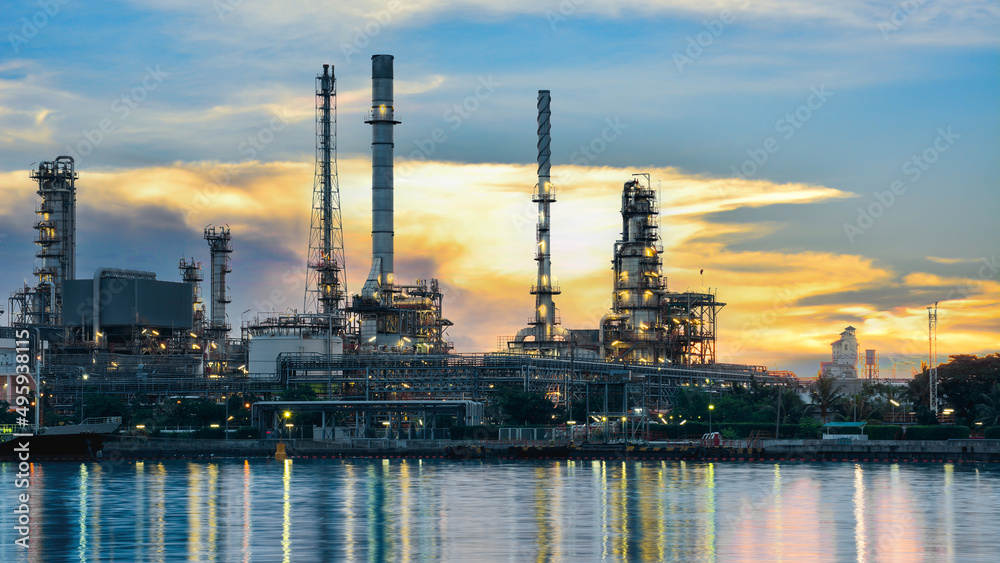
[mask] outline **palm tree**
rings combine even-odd
[[[864,391],[860,391],[843,398],[843,407],[845,414],[851,412],[855,420],[865,420],[870,418],[875,409],[875,406],[871,399],[871,395]]]
[[[981,402],[975,405],[975,410],[978,422],[982,422],[988,426],[995,426],[1000,424],[1000,383],[995,383],[990,389],[989,393],[984,393],[980,395]]]
[[[824,424],[828,422],[828,414],[832,406],[838,403],[842,397],[841,391],[842,387],[841,383],[835,378],[829,375],[825,375],[820,372],[816,381],[812,384],[810,394],[813,404],[819,408],[822,420]]]

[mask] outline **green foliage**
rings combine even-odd
[[[742,437],[731,427],[726,427],[721,430],[720,435],[725,439],[736,439]]]
[[[157,426],[189,426],[198,427],[207,426],[213,423],[223,424],[225,420],[225,407],[208,400],[199,398],[197,399],[172,399],[165,403],[156,413],[153,418],[158,422]]]
[[[279,399],[283,401],[313,401],[317,399],[316,391],[312,387],[306,386],[300,386],[298,387],[285,389],[279,394]]]
[[[10,410],[12,406],[9,402],[5,401],[0,401],[0,424],[15,424],[18,415],[14,412]]]
[[[117,396],[93,393],[85,395],[83,411],[84,418],[101,417],[122,417],[125,422],[129,421],[130,410],[121,397]]]
[[[947,363],[938,365],[938,389],[939,397],[943,404],[954,409],[956,419],[977,420],[983,416],[979,411],[979,404],[996,407],[1000,406],[990,400],[994,386],[1000,384],[1000,352],[979,357],[975,355],[952,355]],[[929,394],[929,372],[926,368],[909,383],[909,396],[917,405],[927,405]],[[992,398],[1000,401],[1000,393]]]
[[[754,382],[748,387],[736,384],[731,392],[710,398],[708,394],[702,391],[685,388],[679,391],[671,411],[672,418],[667,422],[675,422],[688,419],[688,423],[701,422],[725,423],[731,422],[773,424],[777,421],[779,404],[782,423],[797,423],[805,412],[805,406],[798,394],[791,390],[760,386]],[[710,415],[708,406],[714,406]]]
[[[869,438],[869,440],[888,440],[901,439],[902,437],[901,427],[897,425],[869,425],[865,427],[864,432]]]
[[[257,397],[251,394],[244,394],[234,393],[227,398],[228,408],[228,414],[234,418],[230,421],[230,425],[234,427],[239,426],[249,426],[251,423],[251,408],[245,405],[251,405],[259,400]]]
[[[937,416],[924,404],[921,404],[916,406],[915,415],[918,424],[922,426],[929,426],[938,424]]]
[[[984,430],[984,437],[987,439],[1000,439],[1000,426],[992,426],[994,427],[989,427]]]
[[[810,389],[810,395],[813,404],[819,412],[823,422],[829,422],[832,410],[841,403],[844,396],[841,392],[842,385],[836,378],[820,373]]]
[[[556,410],[555,405],[542,394],[529,392],[513,388],[506,388],[499,391],[496,401],[501,413],[502,420],[506,424],[531,426],[552,424]]]
[[[967,439],[970,435],[970,428],[965,426],[949,425],[936,425],[932,426],[911,426],[906,428],[906,440],[937,440],[960,439]]]
[[[821,430],[821,424],[813,418],[805,418],[799,425],[798,431],[794,437],[804,439],[815,439],[820,438]]]
[[[979,402],[975,406],[976,421],[981,422],[985,425],[992,426],[996,426],[1000,425],[1000,383],[994,383],[988,393],[981,394]]]

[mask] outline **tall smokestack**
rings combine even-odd
[[[372,108],[366,123],[372,124],[372,251],[373,263],[381,263],[378,280],[381,285],[393,285],[393,240],[394,234],[393,211],[393,175],[394,125],[400,123],[395,117],[393,103],[393,55],[372,55]]]
[[[536,259],[538,263],[538,278],[532,292],[536,294],[536,341],[552,341],[556,322],[555,307],[552,296],[559,293],[559,289],[553,286],[551,277],[550,236],[550,205],[555,199],[550,177],[551,140],[550,135],[551,99],[549,90],[539,90],[537,103],[538,115],[537,170],[538,182],[537,191],[532,199],[538,204],[537,248]]]

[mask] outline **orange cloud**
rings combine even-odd
[[[772,223],[714,224],[713,212],[778,204],[817,205],[851,195],[821,186],[713,178],[664,168],[648,170],[661,193],[665,266],[671,291],[714,291],[727,306],[720,312],[718,353],[724,361],[764,363],[777,368],[789,356],[824,358],[838,332],[849,323],[857,327],[863,348],[877,347],[884,357],[920,355],[926,342],[926,302],[932,292],[955,295],[942,304],[939,348],[944,354],[995,352],[1000,332],[1000,275],[975,278],[977,265],[970,265],[970,280],[918,271],[903,272],[869,257],[828,252],[734,250],[725,244],[733,235],[758,235],[782,228]],[[397,279],[405,283],[415,278],[439,277],[446,295],[445,316],[456,322],[450,336],[463,352],[494,350],[499,336],[511,335],[525,326],[535,303],[528,290],[537,271],[534,257],[537,208],[529,199],[535,181],[533,165],[426,162],[397,167],[395,237]],[[181,163],[158,167],[81,173],[78,189],[82,213],[89,207],[126,215],[145,205],[178,212],[182,222],[176,227],[198,233],[208,223],[229,223],[236,239],[253,236],[285,250],[292,262],[305,263],[314,168],[305,156],[301,162]],[[612,249],[620,233],[620,188],[633,171],[606,167],[554,166],[558,202],[552,205],[553,271],[563,293],[555,298],[565,327],[593,329],[610,304]],[[349,289],[359,289],[370,267],[370,162],[365,158],[346,158],[338,163]],[[0,173],[0,195],[7,201],[5,223],[30,221],[34,204],[33,186],[25,173]],[[281,307],[299,307],[304,280],[300,268],[253,273],[261,303],[277,290],[282,296]],[[877,297],[886,290],[912,296],[912,302],[880,305]],[[950,264],[953,259],[937,258],[929,262]]]

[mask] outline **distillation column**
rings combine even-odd
[[[556,321],[555,307],[552,296],[559,293],[559,288],[552,286],[550,247],[550,204],[556,200],[550,179],[551,155],[550,119],[551,115],[550,102],[550,90],[539,90],[537,103],[538,115],[537,170],[538,182],[533,201],[538,203],[538,216],[536,260],[538,264],[538,272],[536,282],[531,291],[536,295],[535,318],[535,342],[552,342]]]
[[[61,324],[63,281],[75,279],[75,233],[76,213],[75,164],[73,158],[68,156],[58,156],[55,161],[41,162],[37,170],[31,171],[30,177],[38,182],[37,194],[41,197],[41,203],[37,210],[37,221],[34,228],[38,231],[36,239],[38,264],[34,271],[39,283],[27,306],[26,320],[29,324],[48,325],[52,326]]]
[[[192,332],[200,336],[204,332],[205,310],[201,292],[201,283],[203,280],[203,273],[202,264],[196,261],[192,258],[189,262],[181,257],[179,264],[179,269],[183,281],[190,284],[192,288],[193,323],[192,328]]]
[[[372,125],[372,244],[373,274],[377,274],[377,283],[384,288],[393,284],[393,177],[394,125],[399,123],[395,116],[393,101],[393,55],[372,55],[372,108],[365,122]],[[387,298],[390,292],[383,292]]]
[[[230,230],[228,227],[220,227],[208,226],[204,232],[204,237],[210,247],[211,265],[211,317],[209,329],[212,335],[212,340],[219,345],[223,345],[230,329],[227,320],[226,307],[231,301],[226,283],[226,275],[232,271],[230,264],[232,249]]]

